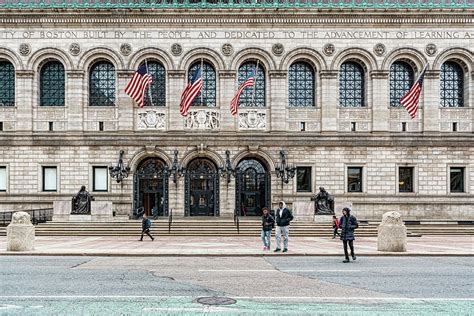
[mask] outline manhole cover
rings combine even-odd
[[[197,302],[204,305],[231,305],[236,303],[236,300],[231,298],[225,297],[202,297],[197,299]]]

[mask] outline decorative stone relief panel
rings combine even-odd
[[[105,131],[117,130],[118,128],[117,120],[118,114],[118,109],[115,107],[96,107],[98,108],[91,107],[87,107],[84,112],[84,116],[85,128],[88,131],[98,131],[99,127],[99,122],[103,122]]]
[[[238,118],[238,126],[239,130],[265,130],[267,126],[267,114],[265,109],[239,109]]]
[[[190,109],[187,116],[184,120],[184,125],[185,129],[202,130],[218,130],[220,127],[220,112],[216,109],[211,109],[205,108],[207,109]]]
[[[33,124],[33,129],[36,131],[49,131],[49,122],[52,121],[52,120],[48,121],[34,121]],[[53,121],[53,131],[65,131],[67,128],[67,122],[65,121]]]
[[[362,131],[367,132],[371,130],[371,119],[372,121],[371,113],[371,109],[367,108],[338,108],[338,117],[339,131],[348,132],[352,131],[352,122],[356,122],[356,131]]]
[[[409,116],[407,111],[402,107],[398,108],[389,108],[389,127],[390,131],[398,132],[402,132],[402,122],[406,123],[406,132],[422,132],[422,114],[419,110],[417,117],[413,119]]]
[[[462,132],[472,132],[472,122],[473,108],[440,108],[440,130],[445,132],[449,132],[453,131],[453,124],[451,123],[457,122],[457,131]]]
[[[140,109],[137,115],[137,129],[142,130],[164,130],[166,126],[166,116],[162,109],[161,111],[154,109],[147,110]]]
[[[321,108],[289,108],[288,113],[289,113],[288,122],[288,129],[291,131],[302,131],[302,123],[304,123],[304,131],[321,131],[321,126],[320,122],[321,118]]]
[[[36,107],[32,110],[34,111],[34,118],[38,120],[53,121],[64,119],[66,119],[66,109],[63,107]]]

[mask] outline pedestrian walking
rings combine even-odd
[[[273,252],[277,252],[281,251],[281,237],[283,237],[283,253],[288,251],[289,227],[290,223],[293,219],[293,216],[289,210],[286,206],[285,202],[281,201],[278,208],[275,213],[276,220],[277,226],[275,235],[277,247]]]
[[[262,225],[261,238],[263,242],[264,246],[263,250],[270,250],[271,237],[271,233],[274,226],[275,221],[273,217],[269,212],[267,206],[262,209],[263,214],[262,217]]]
[[[341,230],[340,238],[343,242],[343,245],[345,257],[344,263],[349,263],[349,256],[347,247],[349,244],[352,259],[356,261],[356,257],[354,251],[354,247],[353,242],[355,238],[354,235],[354,230],[358,228],[358,223],[356,218],[350,214],[351,210],[348,208],[343,208],[343,215],[340,219],[339,222]]]
[[[333,238],[331,239],[335,239],[337,234],[337,236],[340,236],[339,232],[338,234],[339,225],[339,221],[335,215],[333,215]]]
[[[146,214],[144,214],[142,220],[142,228],[141,237],[139,241],[143,241],[144,234],[146,234],[150,237],[153,242],[154,238],[150,233],[151,222],[150,218],[149,220]]]

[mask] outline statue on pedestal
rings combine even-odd
[[[311,201],[315,201],[315,215],[334,215],[334,198],[323,188],[325,187],[321,187],[319,188],[320,192],[314,195],[311,199]]]
[[[91,201],[94,201],[94,197],[87,191],[85,186],[82,186],[80,190],[72,199],[72,209],[71,214],[74,214],[87,215],[91,214]]]

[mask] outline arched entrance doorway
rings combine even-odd
[[[265,165],[256,158],[246,158],[241,160],[237,166],[236,187],[236,209],[240,211],[240,216],[262,216],[262,207],[266,206],[270,207],[270,175]]]
[[[138,215],[139,210],[142,211],[149,216],[168,216],[168,173],[165,162],[163,160],[153,157],[155,158],[149,158],[141,162],[134,175],[134,216]]]
[[[187,167],[185,177],[185,216],[219,216],[219,177],[218,170],[215,164],[208,159],[202,158],[197,158],[190,162]]]

